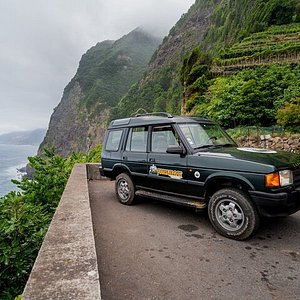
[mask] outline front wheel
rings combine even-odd
[[[228,188],[217,191],[211,198],[208,205],[209,219],[217,232],[226,237],[237,240],[245,240],[252,234],[255,232],[259,225],[259,216],[256,209],[247,195],[238,189],[231,188]]]
[[[116,194],[120,203],[127,205],[129,205],[133,204],[135,195],[135,187],[130,176],[125,173],[120,173],[116,178],[115,184],[115,188]]]

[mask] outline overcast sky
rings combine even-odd
[[[117,39],[139,26],[149,28],[158,35],[165,36],[182,14],[186,12],[195,0],[55,0],[0,0],[0,134],[6,132],[39,128],[47,128],[53,108],[57,106],[62,96],[63,89],[75,74],[81,55],[98,42],[108,39]]]

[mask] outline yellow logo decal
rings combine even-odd
[[[172,170],[168,169],[164,169],[158,168],[157,170],[157,174],[159,175],[163,175],[168,176],[175,179],[182,179],[182,171]]]

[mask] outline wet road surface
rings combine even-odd
[[[102,297],[104,300],[119,299],[134,299],[138,300],[149,299],[232,299],[300,299],[300,212],[287,218],[275,219],[264,221],[255,236],[244,242],[240,242],[227,239],[217,234],[211,226],[206,213],[197,213],[191,209],[164,203],[149,199],[140,199],[134,206],[126,206],[119,203],[114,193],[114,182],[108,181],[90,181],[89,186],[100,277]]]

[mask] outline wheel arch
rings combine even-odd
[[[235,188],[239,189],[248,194],[249,190],[255,190],[254,186],[251,183],[248,179],[240,175],[236,174],[231,175],[223,173],[216,173],[218,174],[213,174],[207,178],[204,185],[205,189],[205,197],[207,201],[208,201],[211,196],[216,192],[221,189],[226,188]]]
[[[131,173],[129,167],[125,165],[120,163],[121,164],[115,164],[112,170],[112,178],[115,179],[116,179],[117,176],[122,173],[126,173],[127,174],[131,177]]]

